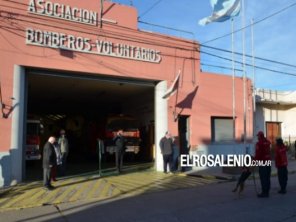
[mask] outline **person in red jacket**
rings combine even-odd
[[[278,175],[278,180],[281,188],[282,189],[277,192],[283,194],[287,193],[286,192],[286,188],[288,179],[288,174],[287,167],[288,163],[286,151],[287,151],[287,147],[284,144],[282,139],[280,138],[279,137],[276,141],[275,154],[275,164],[277,169]]]
[[[254,159],[262,162],[271,160],[271,155],[270,151],[271,143],[264,137],[264,133],[260,130],[257,135],[258,139],[258,141],[256,144],[256,148],[255,155]],[[263,166],[259,166],[259,173],[261,185],[262,193],[257,195],[259,198],[264,197],[269,197],[270,183],[271,170],[271,166],[267,165]]]

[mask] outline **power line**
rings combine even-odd
[[[186,30],[179,29],[166,26],[154,24],[146,22],[140,20],[137,22],[148,25],[162,28],[170,30],[182,32],[193,35],[194,37],[194,33]]]
[[[140,37],[117,37],[121,35],[126,36],[121,33],[104,30],[104,33],[99,33],[100,35],[104,34],[103,38],[104,37],[109,37],[122,40],[126,40],[147,44],[151,44],[164,47],[169,47],[178,49],[194,51],[195,50],[199,51],[199,52],[214,56],[225,60],[231,61],[231,60],[224,57],[220,57],[216,55],[204,51],[200,51],[197,46],[196,48],[191,46],[190,49],[186,48],[183,47],[185,46],[179,47],[173,46],[166,41],[165,44],[160,44],[158,40],[157,43],[155,39],[147,41]],[[283,73],[281,74],[296,76],[294,75],[296,74],[292,73],[277,71],[272,69],[268,69],[263,67],[256,66],[256,68],[278,73]],[[43,25],[45,24],[43,23],[42,23],[34,21],[30,21],[17,18],[12,19],[17,20],[34,24]],[[89,31],[82,31],[82,32],[87,34],[98,35],[98,33],[97,32]],[[4,27],[11,29],[19,31],[23,31],[23,29],[17,28],[11,26],[9,27]],[[57,28],[61,28],[61,26],[49,25],[47,23],[47,26]],[[37,18],[35,16],[23,15],[21,16],[32,18]],[[63,28],[65,29],[73,31],[77,31],[77,29],[71,29],[67,27],[68,28]],[[185,40],[181,42],[188,43],[194,43]],[[275,63],[277,61],[267,60],[266,61]],[[217,50],[224,51],[226,50],[222,49],[214,48]],[[282,63],[282,65],[288,65],[293,67],[292,65],[288,64]],[[110,36],[105,34],[109,32]],[[136,32],[136,30],[132,30],[130,31]],[[243,64],[241,63],[236,61],[236,63]],[[192,59],[198,59],[194,57],[193,57]],[[252,66],[249,63],[248,66]],[[2,16],[0,16],[4,18],[6,17]],[[170,56],[171,55],[166,55],[166,56]],[[17,14],[15,15],[19,15],[21,14]],[[159,35],[162,37],[164,36]],[[164,55],[166,54],[161,54]]]
[[[221,66],[210,64],[205,63],[201,63],[202,66],[205,66],[218,68],[230,70],[233,70],[231,67]],[[235,71],[243,72],[242,71],[244,70],[240,69],[235,69]]]
[[[296,74],[294,73],[290,73],[276,70],[262,67],[258,66],[254,66],[251,64],[246,63],[245,65],[251,67],[255,67],[255,68],[267,71],[273,72],[279,74],[287,75],[292,76],[296,76]],[[220,56],[210,53],[200,50],[200,53],[203,53],[217,58],[229,61],[232,61],[232,59],[227,58]],[[238,61],[233,61],[238,64],[243,65],[243,63]]]
[[[155,7],[162,1],[164,0],[159,0],[156,2],[149,8],[139,16],[138,17],[138,21],[139,19],[139,18],[143,17],[145,15]]]
[[[127,37],[122,33],[114,31],[108,30],[102,30],[102,32],[94,32],[93,30],[89,31],[87,29],[83,28],[80,32],[85,34],[100,35],[100,37],[108,37],[121,40],[134,41],[134,42],[147,44],[159,46],[184,50],[191,51],[195,51],[195,47],[192,47],[192,41],[188,41],[186,40],[182,41],[179,39],[177,39],[155,34],[157,37],[165,39],[161,41],[153,39],[149,39],[145,37],[145,40],[141,37],[135,36],[131,36]],[[26,22],[32,24],[40,25],[44,25],[44,23],[36,21],[32,21],[19,18],[15,18],[13,19],[17,21]],[[169,40],[176,40],[180,43],[173,46],[167,41]],[[48,25],[47,23],[47,27],[57,28],[61,29],[62,28],[60,24],[59,22],[59,25]],[[69,28],[70,27],[65,27],[62,29],[66,30],[73,31],[77,32],[77,29]],[[7,28],[22,31],[26,29],[15,28],[12,26],[8,26],[10,27],[4,27]],[[22,15],[23,17],[32,18],[36,19],[37,18],[32,16],[26,15]],[[137,30],[132,30],[133,32],[138,33],[140,33],[135,31]],[[4,18],[8,18],[10,17],[1,16]],[[152,33],[144,33],[149,35]],[[181,42],[187,45],[184,45],[179,42]],[[39,18],[39,19],[44,20],[44,19]]]
[[[146,32],[147,35],[156,35],[156,36],[168,39],[172,39],[175,41],[181,42],[183,43],[187,43],[191,44],[193,42],[185,39],[175,38],[168,36],[164,36],[160,34],[151,32]],[[119,25],[118,24],[106,23],[105,26],[107,26],[116,27],[117,31],[119,29],[123,29],[131,32],[138,33],[140,32],[136,29],[131,28]],[[30,18],[41,20],[48,21],[47,19],[41,17],[37,17],[28,15],[14,13],[13,15],[21,16],[25,17]],[[10,9],[12,8],[18,10],[23,11],[23,8],[18,8],[14,6],[3,6]],[[97,27],[88,27],[86,26],[82,29],[92,30]],[[28,4],[16,2],[13,2],[20,5],[28,6]],[[3,11],[5,10],[1,11],[4,13],[11,13],[11,11]],[[2,16],[3,18],[12,19],[8,16]],[[59,26],[47,25],[49,26],[57,28]],[[77,16],[79,15],[75,16],[78,18],[82,18],[82,16]],[[97,19],[96,22],[100,22],[100,19]],[[27,21],[25,22],[29,22],[33,23],[35,22]],[[106,32],[107,31],[102,29],[102,31]],[[26,20],[21,20],[20,18],[20,21],[24,21]],[[75,29],[71,29],[74,31],[75,31]],[[70,30],[69,28],[66,29]],[[42,23],[37,23],[40,24]]]
[[[270,15],[259,20],[253,23],[253,25],[255,25],[272,17],[278,14],[279,14],[284,11],[295,6],[296,4],[296,2],[292,4],[288,6],[287,6],[280,10],[275,12]],[[228,33],[228,34],[223,35],[219,37],[217,37],[215,38],[202,43],[200,44],[204,44],[215,41],[217,40],[231,35],[232,33]],[[239,29],[235,30],[233,33],[236,33],[252,26],[252,24],[248,25]]]
[[[287,66],[291,67],[296,68],[296,65],[294,65],[286,63],[281,62],[268,59],[267,59],[260,57],[256,57],[256,56],[253,58],[260,60],[268,62],[270,62],[278,64]],[[201,44],[200,46],[207,48],[208,48],[221,51],[229,53],[232,53],[232,51],[220,48],[214,47],[209,46]],[[234,54],[242,56],[244,54],[237,52],[233,52]],[[250,58],[254,57],[253,56],[246,54],[245,55],[246,57]]]

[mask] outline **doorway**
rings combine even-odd
[[[267,139],[271,142],[272,146],[274,147],[274,146],[276,142],[276,138],[281,137],[281,123],[279,122],[266,122],[266,135]]]
[[[190,138],[190,130],[189,126],[190,116],[184,115],[180,115],[178,119],[178,132],[179,136],[180,150],[180,154],[189,154],[189,150],[190,146],[189,144]]]

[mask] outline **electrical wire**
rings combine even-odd
[[[168,42],[167,39],[162,41],[159,40],[146,38],[144,39],[140,35],[139,37],[135,36],[128,36],[128,38],[125,34],[117,32],[104,30],[104,32],[103,33],[99,33],[91,31],[85,31],[83,30],[79,32],[81,33],[93,35],[97,35],[100,34],[100,37],[107,37],[120,40],[137,42],[138,43],[149,44],[151,45],[164,47],[183,50],[191,51],[195,51],[195,47],[193,47],[194,42],[191,41],[189,45],[186,46],[181,44],[179,47],[177,43],[173,45]],[[43,25],[44,27],[44,23],[40,22],[33,21],[21,19],[19,18],[14,18],[14,20],[24,22],[31,23],[29,24]],[[65,27],[62,28],[61,25],[48,25],[48,24],[45,26],[66,30],[73,31],[77,32],[77,29],[76,29]],[[11,27],[9,23],[9,26],[4,27],[7,28],[12,29],[20,31],[25,31],[25,28],[19,28]],[[164,36],[160,35],[158,37],[162,38]],[[137,33],[140,34],[144,34],[142,33]],[[5,26],[0,26],[3,27]]]
[[[164,0],[159,0],[156,2],[149,8],[145,11],[139,16],[138,17],[138,21],[139,19],[139,18],[143,17],[145,15],[158,5],[161,1],[162,1]]]
[[[263,67],[258,66],[254,66],[251,64],[246,63],[245,65],[251,67],[255,67],[255,68],[267,71],[274,72],[278,74],[288,75],[292,76],[296,76],[296,74],[294,73],[290,73],[277,70],[275,70]],[[227,58],[220,56],[207,52],[200,50],[200,52],[217,58],[229,61],[232,61],[232,59]],[[243,63],[239,61],[233,61],[238,64],[243,65]]]
[[[292,8],[292,7],[296,6],[296,2],[294,2],[294,3],[281,9],[280,10],[275,12],[270,15],[263,18],[259,20],[254,22],[253,25],[253,26],[268,19],[281,13],[288,9]],[[236,33],[241,31],[252,26],[252,24],[248,25],[247,25],[239,29],[233,31],[233,32],[225,34],[219,37],[217,37],[213,39],[206,41],[200,44],[206,44],[217,40],[231,35],[232,33]]]
[[[231,67],[221,66],[211,64],[205,63],[201,63],[202,66],[205,66],[219,68],[229,70],[233,70]],[[243,72],[242,71],[244,70],[240,69],[235,69],[235,71]]]
[[[172,37],[167,35],[165,36],[157,33],[149,32],[144,33],[147,35],[161,37],[170,40],[170,39],[179,42],[192,44],[192,40],[180,39],[181,38]],[[139,34],[139,31],[136,29],[124,26],[118,25],[119,24],[106,23],[105,26],[107,26],[115,28],[116,30],[123,29],[127,31]],[[30,14],[26,15],[22,14],[12,13],[14,17],[15,16],[22,16],[27,18],[31,18],[43,21],[45,22],[39,23],[40,24],[48,23],[46,22],[49,20],[43,17],[38,17]],[[4,13],[11,13],[11,8],[21,11],[23,11],[23,8],[18,8],[14,6],[12,6],[0,5],[0,6],[9,8],[9,11],[1,11]],[[83,30],[92,30],[98,27],[92,27],[83,25]],[[27,4],[16,2],[12,0],[6,0],[15,4],[19,4],[21,5],[28,6]],[[82,28],[80,23],[73,23],[72,27],[73,26],[78,28]],[[58,22],[58,26],[56,26],[48,25],[48,26],[56,28],[60,27],[61,23],[60,19]],[[78,18],[83,18],[80,16],[75,16]],[[97,22],[101,21],[99,19],[95,21]],[[72,31],[77,31],[76,29],[72,29]],[[101,31],[107,31],[102,29],[101,29]],[[65,29],[70,30],[69,28],[65,28]],[[54,16],[53,19],[57,19]],[[8,17],[5,18],[9,19]],[[31,21],[26,21],[29,22]],[[116,33],[119,34],[121,33]]]
[[[269,62],[276,63],[282,65],[291,67],[296,68],[296,65],[294,65],[290,64],[277,61],[264,58],[260,57],[258,57],[254,56],[255,59]],[[201,47],[209,48],[212,49],[225,52],[230,53],[232,53],[232,51],[220,48],[209,46],[201,44]],[[242,53],[234,52],[233,52],[234,54],[242,56],[243,55]],[[244,55],[249,58],[253,58],[253,56],[246,54]]]
[[[145,38],[144,42],[143,39],[139,37],[139,38],[136,39],[142,39],[137,41],[140,43],[149,44],[151,44],[166,47],[171,47],[173,48],[185,50],[187,49],[180,47],[174,47],[170,44],[165,44],[167,45],[160,44],[154,40],[148,41]],[[231,60],[224,57],[217,56],[217,55],[200,50],[196,46],[193,50],[192,45],[190,51],[196,50],[200,52],[201,53],[207,54],[214,57],[219,58],[226,60],[231,61]],[[275,70],[262,67],[256,66],[256,68],[268,71],[289,75],[295,76],[295,74],[293,73],[283,72]],[[260,59],[264,61],[276,63],[283,65],[294,67],[296,67],[295,66],[288,64],[275,61],[258,57],[255,58]],[[13,19],[25,22],[32,23],[40,25],[45,25],[42,23],[36,22],[20,19],[15,18]],[[221,49],[204,45],[201,46],[206,47],[213,49],[225,52],[230,52],[230,51],[223,49]],[[131,41],[130,37],[121,38],[123,37],[117,37],[118,39],[123,40],[127,40]],[[98,33],[94,32],[90,32],[82,31],[83,32],[89,34],[97,35]],[[18,14],[25,17],[36,18],[35,16],[31,16],[20,14]],[[112,34],[111,38],[116,38],[114,35],[118,36],[118,33],[110,33]],[[48,25],[47,23],[47,26],[57,28],[61,28],[60,26]],[[68,28],[68,30],[75,31],[77,31],[77,29],[72,29]],[[104,30],[105,37],[111,37],[106,35],[106,30]],[[240,62],[236,61],[236,63],[243,64]],[[23,31],[24,30],[18,29],[19,31]],[[186,40],[185,43],[186,43],[190,42]],[[247,64],[247,66],[252,66],[249,64]],[[164,37],[161,34],[160,37]],[[135,42],[135,39],[131,40]],[[241,53],[235,53],[241,55]],[[190,43],[193,44],[192,40]],[[149,25],[155,25],[153,24],[149,23],[151,24]],[[16,30],[15,27],[14,30]],[[249,54],[248,57],[250,57]],[[22,10],[24,9],[19,9]],[[137,30],[132,30],[135,31]],[[180,30],[183,31],[185,30]]]
[[[161,25],[157,25],[157,24],[150,23],[143,21],[139,20],[138,22],[143,24],[153,26],[162,28],[170,30],[182,32],[192,35],[193,37],[195,36],[193,32],[188,31],[180,29],[169,27]]]

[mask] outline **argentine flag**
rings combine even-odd
[[[200,20],[199,19],[199,24],[203,26],[209,23],[214,22],[222,22],[227,20],[233,17],[238,15],[240,11],[241,5],[241,1],[239,0],[210,0],[211,5],[213,9],[212,15],[207,17]]]

